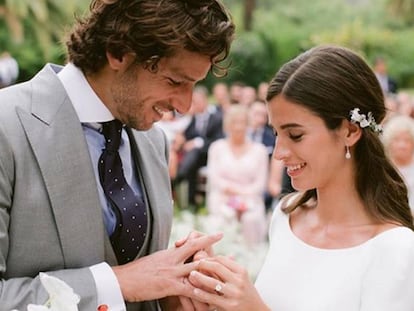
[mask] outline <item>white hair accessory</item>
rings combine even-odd
[[[352,123],[358,123],[361,128],[365,128],[368,127],[372,130],[377,133],[382,133],[383,128],[381,124],[377,124],[372,114],[372,112],[368,112],[368,116],[365,115],[360,113],[360,109],[359,108],[355,108],[350,111],[350,119]]]

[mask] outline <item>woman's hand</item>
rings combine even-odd
[[[246,270],[231,259],[227,257],[219,256],[220,257],[209,258],[201,260],[196,270],[191,272],[189,278],[192,285],[197,287],[194,291],[194,295],[195,299],[206,303],[221,311],[248,311],[253,310],[257,311],[266,310],[270,310],[263,302],[253,284],[250,280]]]

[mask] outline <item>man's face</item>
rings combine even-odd
[[[211,66],[210,58],[207,56],[181,49],[174,56],[161,58],[158,63],[158,71],[152,72],[145,68],[140,64],[125,65],[124,70],[118,70],[110,88],[111,102],[108,107],[114,116],[129,127],[139,130],[146,130],[152,127],[153,124],[161,119],[164,112],[175,110],[181,113],[187,112],[191,105],[192,91],[195,83],[205,78]]]

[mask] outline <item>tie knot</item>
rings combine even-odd
[[[119,148],[121,137],[122,124],[118,119],[117,121],[116,119],[108,122],[103,122],[102,125],[103,126],[102,131],[106,140],[106,144],[105,148],[109,151],[117,151]]]

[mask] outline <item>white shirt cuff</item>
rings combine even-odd
[[[108,305],[108,310],[115,311],[125,311],[126,307],[120,288],[118,281],[111,267],[107,263],[103,262],[90,267],[91,272],[95,281],[97,292],[97,298],[98,306],[103,305]]]

